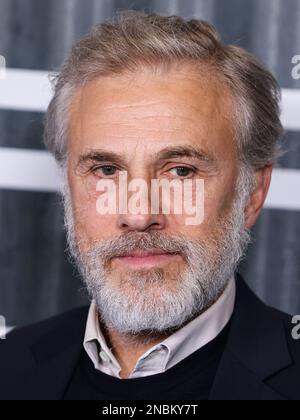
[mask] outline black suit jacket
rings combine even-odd
[[[241,277],[237,274],[237,295],[227,345],[220,363],[211,394],[211,400],[300,400],[300,341],[293,340],[291,317],[266,306],[251,292]],[[82,348],[88,311],[87,306],[34,325],[16,330],[7,336],[7,340],[0,340],[0,400],[22,400],[61,400],[65,389],[78,362]]]

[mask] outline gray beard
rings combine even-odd
[[[73,212],[69,186],[65,183],[64,192],[65,222],[70,254],[81,273],[90,296],[96,302],[100,319],[104,326],[130,336],[164,334],[178,329],[209,308],[220,297],[234,273],[251,240],[249,231],[245,229],[244,210],[249,193],[240,179],[230,216],[216,224],[210,238],[192,240],[184,235],[168,237],[159,231],[139,232],[130,232],[115,238],[95,242],[87,252],[82,252],[75,234]],[[116,278],[111,271],[109,264],[112,257],[124,254],[137,248],[143,250],[158,248],[171,253],[180,253],[185,262],[185,267],[181,272],[171,273],[163,268],[130,270]]]

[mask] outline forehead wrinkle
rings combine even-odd
[[[149,101],[144,102],[140,96],[142,89],[138,93],[139,102],[136,102],[137,98],[130,98],[126,100],[130,103],[118,103],[119,100],[124,102],[125,98],[118,95],[119,91],[116,86],[109,86],[105,88],[104,96],[105,98],[104,103],[98,100],[96,94],[94,97],[92,86],[83,92],[84,88],[80,90],[77,99],[78,104],[77,109],[77,113],[85,115],[75,115],[73,120],[77,126],[77,134],[88,143],[93,144],[97,138],[97,124],[102,124],[103,129],[108,132],[103,134],[103,139],[108,138],[122,139],[126,137],[126,139],[136,141],[140,139],[152,144],[151,139],[143,139],[144,132],[148,138],[148,133],[153,133],[155,138],[152,142],[159,143],[160,139],[156,138],[157,133],[165,133],[170,141],[169,134],[176,133],[176,142],[182,139],[178,138],[178,132],[199,136],[199,131],[208,144],[208,130],[216,133],[214,127],[218,124],[211,124],[209,117],[216,118],[220,121],[220,126],[224,127],[225,123],[224,112],[225,114],[224,106],[227,101],[231,99],[229,95],[220,95],[220,91],[216,91],[217,88],[209,89],[204,85],[197,95],[189,86],[189,90],[193,96],[188,100],[183,101],[182,90],[180,90],[179,100],[174,94],[171,98],[175,99],[175,103],[170,103],[165,96],[153,101],[149,95]],[[165,118],[165,127],[156,128],[154,124],[145,124],[138,127],[138,122],[156,121],[161,123],[163,118]],[[166,114],[153,115],[153,112],[157,111],[157,106],[163,110]],[[118,134],[119,127],[124,127],[124,133]],[[107,130],[105,128],[114,125],[116,129]],[[106,110],[113,115],[109,118],[105,114]],[[189,110],[193,110],[194,117],[189,116]],[[130,89],[126,88],[126,94],[130,95]],[[186,112],[186,115],[182,115],[182,106]],[[128,113],[132,119],[126,115],[125,109],[128,109]],[[131,112],[139,108],[141,112]],[[90,129],[94,124],[94,134]],[[112,90],[112,95],[107,96],[108,92]],[[111,101],[115,98],[117,102],[112,104]],[[87,113],[86,105],[91,112]],[[99,127],[99,134],[101,134],[101,127]],[[91,121],[90,116],[95,119]],[[130,100],[136,101],[133,104]],[[177,116],[176,112],[181,112]],[[183,124],[189,121],[189,124]],[[201,96],[204,102],[201,101]],[[94,138],[90,137],[91,134]]]
[[[154,115],[149,115],[145,116],[137,115],[133,117],[131,125],[134,125],[134,120],[139,121],[147,121],[151,122],[155,121],[163,123],[164,122],[169,124],[178,122],[179,123],[185,121],[185,122],[189,122],[196,125],[198,123],[197,122],[196,118],[191,117],[182,115],[158,115],[152,114]],[[111,121],[111,123],[118,123],[122,124],[123,122],[118,121],[117,122]],[[109,122],[105,121],[107,122],[103,124],[109,124]],[[131,123],[127,123],[125,121],[124,124],[129,124]]]
[[[110,106],[109,106],[104,107],[108,110],[118,109],[116,110],[127,108],[146,107],[158,105],[162,104],[161,103],[161,101],[152,101],[154,102],[150,102],[142,103],[140,102],[128,104],[118,104],[116,103]]]

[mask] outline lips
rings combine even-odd
[[[152,266],[156,266],[170,262],[173,258],[178,257],[179,253],[169,253],[160,249],[142,250],[136,249],[138,250],[129,251],[128,253],[120,255],[115,257],[115,259],[126,264],[127,265],[136,267],[139,266],[145,266],[149,267]]]
[[[142,250],[136,249],[138,250],[131,251],[125,254],[120,255],[117,257],[141,257],[139,258],[155,256],[160,255],[174,255],[171,253],[169,253],[165,251],[157,249],[147,250]]]

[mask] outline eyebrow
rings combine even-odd
[[[202,162],[209,164],[216,164],[217,160],[214,155],[208,153],[198,148],[191,146],[180,146],[178,147],[168,147],[157,153],[156,158],[159,161],[175,158],[184,158],[184,157],[196,159]]]
[[[96,163],[107,162],[113,162],[125,165],[126,163],[125,159],[120,155],[116,153],[102,150],[95,150],[82,154],[79,158],[78,163],[78,167],[92,162]]]
[[[166,160],[170,159],[183,158],[190,158],[195,159],[199,161],[208,165],[216,165],[217,159],[213,155],[206,152],[198,148],[191,146],[180,146],[176,147],[168,147],[158,152],[154,155],[154,159],[157,163],[161,163]],[[77,167],[83,167],[87,164],[91,163],[112,162],[126,167],[126,161],[123,156],[117,153],[109,151],[101,150],[93,150],[81,155],[79,158]]]

